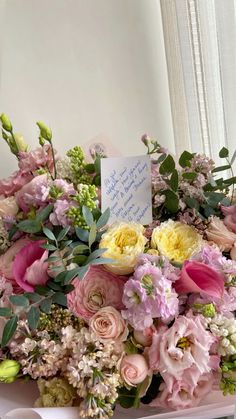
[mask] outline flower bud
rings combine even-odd
[[[50,142],[52,138],[52,133],[51,129],[46,126],[43,122],[37,122],[37,124],[40,130],[40,136],[44,139]]]
[[[151,142],[150,137],[146,134],[144,134],[141,138],[141,140],[144,144],[145,146],[149,146]]]
[[[4,129],[9,132],[12,132],[12,125],[10,120],[6,114],[1,114],[0,118],[2,125],[3,129]]]
[[[20,365],[17,361],[8,359],[4,360],[0,363],[0,382],[7,383],[11,383],[16,380],[16,377],[20,370]]]
[[[28,146],[24,139],[22,135],[18,134],[14,134],[14,137],[17,149],[18,149],[18,152],[26,152],[28,150]]]

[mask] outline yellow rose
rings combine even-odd
[[[165,256],[170,260],[174,261],[178,263],[182,263],[189,258],[200,249],[202,242],[202,237],[190,226],[180,222],[176,222],[172,220],[166,221],[168,222],[163,222],[160,226],[155,228],[152,234],[151,245],[153,248],[157,248],[161,255]]]
[[[139,255],[143,253],[147,239],[143,234],[145,230],[143,226],[140,224],[133,222],[129,223],[122,222],[112,225],[102,237],[101,241],[99,245],[100,248],[108,248],[103,255],[104,257],[113,259],[115,262],[106,265],[106,268],[112,272],[121,275],[129,274],[133,272]]]

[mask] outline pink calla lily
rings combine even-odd
[[[224,279],[222,275],[213,269],[203,263],[196,261],[189,261],[185,262],[181,271],[180,277],[175,283],[175,287],[176,291],[180,294],[185,293],[204,293],[212,297],[221,298],[223,294],[224,290]]]
[[[46,261],[48,257],[48,251],[42,248],[41,245],[46,242],[43,239],[38,241],[33,241],[28,244],[22,248],[16,256],[13,265],[13,273],[15,281],[22,289],[28,292],[33,292],[36,285],[44,285],[49,278],[48,273],[47,275],[48,264]]]

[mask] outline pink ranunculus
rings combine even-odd
[[[45,284],[49,278],[47,273],[48,265],[46,261],[48,257],[48,251],[40,246],[46,242],[43,240],[39,240],[37,241],[32,241],[25,246],[19,251],[14,260],[12,269],[15,281],[23,290],[30,292],[34,291],[35,285],[45,285]]]
[[[180,278],[174,283],[174,287],[179,294],[186,293],[204,293],[212,297],[221,298],[223,294],[224,290],[224,277],[220,273],[213,269],[209,266],[203,263],[196,261],[186,261],[184,264],[180,274]]]
[[[129,333],[129,331],[126,323],[119,312],[113,307],[107,306],[102,308],[95,313],[90,319],[89,324],[90,329],[102,340],[106,342],[110,341],[121,342],[125,341]]]
[[[16,194],[16,201],[20,208],[25,212],[29,211],[31,205],[37,206],[41,204],[42,204],[42,202],[39,195],[40,189],[42,186],[47,184],[47,174],[43,174],[33,178],[30,182],[22,187]]]
[[[209,225],[206,231],[205,232],[208,240],[213,242],[218,245],[221,251],[230,251],[233,245],[235,241],[236,243],[236,234],[229,230],[221,219],[215,216],[213,217],[212,217]]]
[[[33,178],[33,177],[29,172],[25,173],[24,173],[20,171],[15,171],[9,178],[3,179],[0,180],[0,195],[5,195],[3,196],[8,197],[12,196]]]
[[[224,206],[221,206],[221,210],[225,217],[223,221],[225,225],[227,228],[235,233],[236,233],[236,204],[233,205],[228,207]]]
[[[14,276],[12,268],[13,268],[13,263],[16,256],[23,247],[24,247],[31,242],[28,238],[22,238],[18,240],[5,252],[5,253],[0,256],[0,274],[11,281],[14,285]]]
[[[165,380],[160,386],[158,396],[150,404],[150,406],[155,407],[160,407],[174,409],[176,410],[189,408],[197,406],[206,395],[212,390],[214,382],[213,374],[210,373],[201,375],[198,379],[197,384],[193,386],[193,381],[191,375],[192,373],[191,370],[181,378],[182,379],[177,380],[171,376],[165,375]]]
[[[15,199],[13,196],[5,198],[6,197],[0,197],[0,217],[15,217],[19,209]]]
[[[46,144],[42,147],[39,147],[32,151],[28,152],[21,152],[18,154],[19,160],[19,166],[21,170],[22,171],[27,173],[29,172],[33,172],[38,169],[40,168],[44,168],[49,169],[51,172],[54,168],[52,152],[52,148],[50,144]]]
[[[185,316],[179,316],[172,326],[166,330],[162,332],[154,334],[152,344],[148,352],[149,358],[149,363],[152,370],[163,374],[167,372],[178,380],[183,374],[188,368],[196,367],[201,375],[210,371],[209,363],[210,359],[209,351],[211,346],[214,342],[214,339],[211,333],[205,330],[200,316],[194,316],[194,318],[189,318]]]
[[[125,277],[119,276],[109,272],[102,267],[94,265],[90,267],[87,273],[83,279],[76,278],[73,282],[75,288],[67,297],[68,305],[72,312],[79,317],[88,320],[102,307],[111,306],[120,311],[123,307],[122,300],[124,283],[128,279]]]
[[[121,362],[120,369],[120,373],[123,380],[130,386],[135,386],[138,384],[143,382],[147,376],[149,371],[148,363],[147,362],[143,355],[139,354],[130,354],[132,355],[128,355],[124,356]]]

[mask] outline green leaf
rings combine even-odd
[[[40,301],[41,297],[40,295],[34,292],[30,293],[32,292],[27,292],[29,293],[24,293],[24,295],[28,300],[32,302],[36,302]]]
[[[214,192],[206,192],[205,195],[208,205],[209,205],[213,207],[219,206],[217,205],[225,198],[225,194],[224,193]]]
[[[110,217],[110,208],[107,208],[99,218],[97,222],[97,227],[98,229],[103,228],[106,224],[107,226],[108,221]]]
[[[92,164],[88,164],[84,166],[85,171],[90,174],[93,174],[95,171],[95,165],[91,163]]]
[[[132,388],[128,390],[126,387],[123,387],[119,389],[119,393],[118,402],[121,406],[122,407],[127,409],[128,408],[133,408],[137,393],[137,387],[132,387]]]
[[[31,307],[28,313],[27,312],[27,317],[30,329],[33,330],[35,330],[37,327],[39,322],[40,316],[40,311],[37,307],[33,306],[31,306]]]
[[[47,238],[51,240],[56,242],[57,241],[55,236],[52,231],[47,228],[48,227],[43,227],[43,231]]]
[[[53,251],[57,250],[57,247],[51,244],[47,243],[43,244],[40,246],[40,247],[44,249],[51,250],[49,251]]]
[[[179,159],[179,163],[182,168],[191,167],[191,160],[192,160],[194,156],[195,155],[187,151],[184,151],[181,155]]]
[[[54,207],[54,205],[52,204],[50,204],[42,210],[38,213],[37,213],[36,217],[36,221],[41,222],[42,222],[48,219],[48,218]]]
[[[98,259],[94,259],[90,262],[88,263],[92,265],[96,265],[105,264],[114,263],[114,259],[108,258],[96,258]]]
[[[228,170],[232,167],[229,165],[225,165],[217,167],[212,170],[212,173],[215,173],[226,170]]]
[[[195,208],[197,211],[199,208],[199,202],[195,198],[187,196],[186,198],[185,196],[185,201],[186,205],[190,208]]]
[[[101,157],[99,157],[97,156],[94,163],[95,169],[96,174],[100,175],[101,171]]]
[[[18,223],[18,229],[23,232],[31,234],[34,233],[38,233],[40,230],[41,232],[41,224],[39,221],[35,220],[25,220]]]
[[[67,272],[66,275],[64,279],[64,283],[67,284],[78,275],[78,272],[79,268],[77,268],[79,267],[75,268]]]
[[[166,154],[161,154],[160,156],[156,161],[157,165],[158,164],[162,163],[165,159],[166,158]]]
[[[2,336],[1,347],[5,347],[13,336],[16,330],[17,326],[18,317],[16,315],[9,320],[8,321],[5,325]]]
[[[98,258],[108,249],[104,248],[100,248],[102,249],[97,249],[90,254],[87,259],[87,263],[88,263],[96,259],[97,258]]]
[[[13,305],[20,306],[27,306],[29,305],[29,301],[28,300],[25,296],[21,295],[13,295],[9,297],[9,299]]]
[[[88,250],[89,248],[89,246],[84,244],[80,244],[73,248],[73,254],[76,254],[83,253],[83,252]]]
[[[68,227],[63,228],[59,233],[57,237],[58,242],[62,241],[65,237],[69,231],[70,230],[70,226],[66,226]]]
[[[18,228],[17,224],[14,224],[10,230],[9,233],[9,241],[11,241],[18,230]]]
[[[59,292],[55,293],[52,297],[52,301],[55,303],[64,307],[67,307],[67,299],[65,295],[61,292]]]
[[[71,290],[72,292],[74,288],[73,284],[67,284],[69,285],[65,285],[63,289],[64,293],[66,294],[71,292]]]
[[[167,210],[172,213],[176,213],[178,211],[179,205],[179,200],[178,196],[172,191],[170,190],[166,190],[162,193],[166,196],[166,199],[164,205]]]
[[[93,224],[94,220],[93,219],[93,215],[89,208],[85,206],[83,206],[82,211],[84,219],[86,223],[89,227]]]
[[[175,169],[172,174],[170,180],[170,184],[171,188],[175,193],[178,189],[178,173],[176,169]]]
[[[81,279],[83,279],[87,272],[89,268],[89,265],[85,265],[85,266],[80,267],[78,271],[78,277]]]
[[[94,243],[96,239],[97,227],[95,221],[91,226],[89,234],[89,247],[90,249],[93,243]]]
[[[9,308],[4,307],[0,307],[0,316],[4,316],[4,317],[6,316],[7,317],[12,315],[12,310]]]
[[[52,280],[51,280],[47,282],[47,286],[51,289],[55,291],[61,291],[62,289],[62,287],[57,283]]]
[[[48,293],[49,289],[47,286],[36,285],[35,289],[38,294],[42,295],[46,295]]]
[[[224,180],[224,182],[227,186],[231,186],[231,185],[236,183],[236,176],[232,177],[228,179]]]
[[[92,181],[92,184],[99,187],[101,184],[101,176],[100,175],[96,175],[96,177],[95,175]]]
[[[76,230],[76,234],[79,239],[84,242],[88,242],[89,234],[90,233],[86,230],[84,230],[78,227],[76,227],[75,232]]]
[[[229,153],[229,150],[227,148],[223,147],[220,151],[219,153],[219,157],[221,158],[225,158],[228,157]]]
[[[63,271],[65,272],[60,272],[54,279],[55,282],[61,282],[61,284],[64,280],[67,274],[67,271]]]
[[[182,175],[183,179],[190,180],[191,180],[191,181],[196,179],[197,175],[197,173],[195,172],[186,172],[188,173],[183,173]]]
[[[51,312],[51,308],[52,302],[51,298],[46,298],[48,299],[44,299],[40,304],[40,310],[47,314],[49,314]]]
[[[175,168],[175,162],[172,156],[170,155],[169,154],[161,164],[159,170],[161,175],[167,175],[173,172]]]

